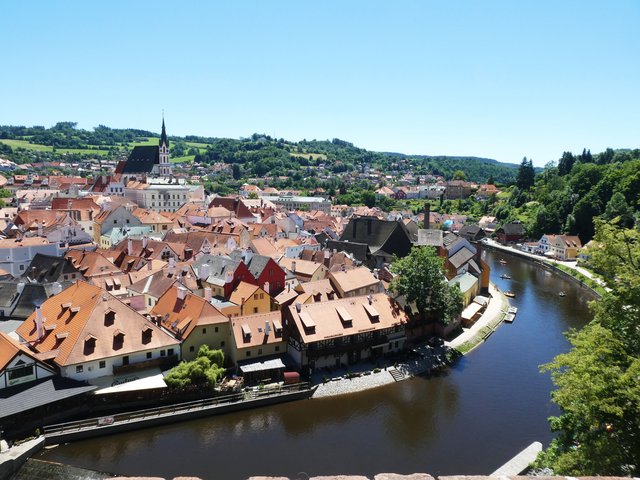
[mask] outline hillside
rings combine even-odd
[[[514,183],[518,165],[503,163],[487,158],[414,155],[369,151],[355,146],[351,143],[340,139],[303,141],[297,142],[273,138],[267,135],[254,134],[249,138],[233,139],[188,135],[184,137],[169,136],[173,162],[193,162],[207,164],[221,162],[235,165],[238,175],[249,177],[280,176],[292,176],[298,172],[304,176],[313,176],[319,166],[330,174],[375,168],[387,173],[411,172],[424,175],[441,175],[450,180],[456,171],[463,171],[469,181],[486,182],[489,177],[500,183]],[[139,129],[114,129],[101,125],[91,130],[78,129],[75,122],[60,122],[50,128],[39,126],[0,126],[0,154],[17,163],[28,163],[100,156],[106,159],[123,159],[134,146],[155,143],[160,135]]]

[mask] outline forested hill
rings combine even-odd
[[[234,139],[188,135],[184,137],[170,136],[172,157],[182,160],[208,164],[218,162],[238,164],[246,176],[290,176],[294,172],[320,166],[334,173],[376,168],[386,173],[410,171],[414,174],[441,175],[450,180],[456,172],[463,171],[468,181],[485,182],[490,178],[499,183],[508,184],[515,182],[518,165],[502,163],[486,158],[413,155],[370,151],[357,147],[350,142],[338,139],[294,142],[265,135],[254,134],[248,138]],[[52,160],[58,155],[74,155],[82,157],[99,155],[106,158],[124,158],[134,145],[152,144],[160,135],[139,129],[114,129],[101,125],[91,130],[78,129],[76,122],[60,122],[50,128],[39,126],[0,126],[0,154],[18,163]]]

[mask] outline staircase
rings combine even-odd
[[[406,375],[397,369],[398,368],[393,367],[389,367],[388,371],[396,382],[404,379]]]

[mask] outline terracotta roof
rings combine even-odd
[[[9,363],[20,353],[24,354],[35,360],[36,360],[34,354],[23,345],[14,340],[4,332],[0,332],[0,371],[4,370]]]
[[[303,342],[307,344],[326,339],[353,335],[365,332],[384,329],[405,324],[408,319],[406,314],[395,301],[383,293],[372,295],[370,304],[367,296],[356,297],[318,303],[311,303],[300,305],[300,313],[295,305],[288,307],[292,318]]]
[[[280,343],[284,343],[282,332],[281,313],[280,311],[236,317],[232,318],[232,330],[235,343],[237,348],[246,348],[264,345],[268,345]],[[266,335],[266,326],[267,322],[269,323],[270,333]]]
[[[174,222],[169,219],[161,213],[152,210],[140,208],[135,208],[132,213],[135,216],[140,220],[142,224],[170,224]]]
[[[346,293],[365,287],[376,285],[380,282],[367,267],[359,267],[346,271],[333,272],[329,274],[329,276],[333,283],[340,286],[341,290]]]
[[[252,248],[255,252],[261,255],[268,256],[275,259],[280,257],[281,253],[276,247],[270,239],[264,238],[255,238],[251,240]]]
[[[99,287],[80,281],[58,294],[49,298],[41,306],[44,323],[45,337],[39,341],[35,325],[36,311],[16,330],[19,336],[29,342],[37,352],[44,353],[58,350],[54,363],[62,366],[128,354],[161,347],[178,345],[178,342],[128,306]],[[121,344],[113,340],[119,331],[125,334]],[[110,311],[114,317],[112,322],[105,321],[105,314]],[[142,335],[143,329],[151,329],[151,335]],[[84,341],[92,336],[96,338],[95,343]]]
[[[66,258],[70,258],[74,266],[82,273],[84,277],[89,278],[96,276],[104,276],[121,273],[120,269],[111,261],[99,253],[89,251],[73,250],[69,250],[65,255]]]
[[[150,312],[152,316],[157,316],[162,326],[181,338],[187,338],[196,326],[222,324],[228,322],[228,318],[212,305],[203,298],[187,291],[184,300],[178,299],[178,288],[174,285],[163,294]]]
[[[295,259],[284,257],[279,260],[279,265],[298,275],[309,277],[313,276],[318,270],[318,269],[322,269],[326,270],[326,268],[322,263],[318,263],[311,261],[299,259]],[[294,269],[294,262],[295,264],[295,272]]]
[[[237,305],[243,305],[242,299],[248,300],[259,288],[263,293],[263,291],[259,286],[255,285],[242,281],[241,281],[234,290],[231,294],[229,300],[233,303]]]

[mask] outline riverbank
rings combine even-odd
[[[580,284],[580,286],[589,290],[598,297],[601,297],[605,290],[604,282],[588,270],[577,265],[576,261],[562,261],[526,252],[519,250],[512,246],[507,246],[490,239],[486,239],[483,244],[486,249],[499,251],[504,253],[522,258],[552,269],[557,273],[570,279],[575,282]]]
[[[450,341],[444,342],[444,346],[430,347],[422,347],[415,352],[416,356],[410,360],[392,363],[386,359],[379,364],[365,363],[335,370],[329,374],[325,372],[318,372],[312,375],[312,384],[319,386],[312,398],[317,398],[354,393],[374,388],[431,372],[443,366],[446,362],[447,352],[454,349],[464,355],[468,353],[485,341],[496,329],[502,322],[509,306],[507,298],[491,283],[489,287],[490,299],[484,312],[476,322],[469,328],[464,328],[462,333]]]

